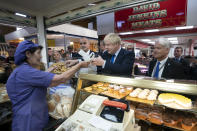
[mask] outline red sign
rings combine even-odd
[[[115,12],[115,31],[118,32],[125,32],[137,30],[151,29],[162,28],[182,26],[186,25],[187,3],[187,0],[167,0],[165,1],[157,2],[149,4],[137,6],[132,8],[119,11]]]

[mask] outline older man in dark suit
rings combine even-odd
[[[151,61],[149,65],[148,75],[157,79],[165,78],[166,79],[185,79],[184,69],[182,65],[180,63],[176,62],[168,57],[169,52],[171,44],[168,39],[163,38],[159,38],[154,47],[154,51],[153,54],[156,59],[156,60]]]
[[[116,75],[121,76],[131,76],[132,72],[132,69],[135,57],[134,53],[132,51],[128,51],[122,48],[121,47],[121,41],[120,37],[116,34],[112,33],[107,34],[104,39],[105,47],[106,51],[103,54],[101,58],[99,55],[99,57],[92,60],[92,62],[94,65],[101,66],[101,70],[100,70],[102,74]]]

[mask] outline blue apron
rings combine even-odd
[[[54,74],[38,70],[30,66],[26,63],[24,63],[15,69],[9,78],[6,85],[7,91],[12,103],[13,116],[12,129],[14,131],[40,131],[47,125],[48,121],[48,109],[46,99],[47,88],[50,84],[54,76]]]

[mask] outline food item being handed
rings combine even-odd
[[[67,69],[64,63],[65,62],[57,62],[59,63],[55,63],[50,66],[55,67],[55,69],[51,72],[59,74],[64,72],[68,70]]]
[[[169,107],[177,109],[191,109],[192,105],[191,99],[188,98],[184,96],[176,94],[170,93],[163,93],[159,95],[158,99],[160,103]]]

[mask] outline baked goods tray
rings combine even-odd
[[[151,105],[154,105],[155,101],[156,100],[149,100],[137,98],[129,96],[127,96],[126,99],[127,100],[136,102],[143,103]]]
[[[191,109],[182,109],[174,108],[167,106],[166,106],[162,104],[157,100],[156,100],[154,104],[154,105],[159,106],[160,106],[172,109],[184,111],[193,113],[197,114],[197,106],[192,106]],[[194,105],[194,102],[192,102],[192,105]]]
[[[91,87],[86,87],[81,90],[81,91],[90,93],[98,95],[99,94],[102,92],[106,91],[102,89],[96,89],[95,91],[92,87],[92,90],[86,90],[86,88],[90,88]]]
[[[101,92],[101,94],[107,96],[118,99],[121,99],[129,95],[130,93],[131,92],[119,93],[112,93],[109,91],[103,91],[105,92]]]
[[[168,127],[182,131],[186,131],[182,128],[181,129],[181,124],[179,122],[177,126],[168,126],[164,124],[163,124],[159,126]],[[146,122],[151,123],[153,122],[150,122],[150,121],[137,118],[137,119],[145,121]],[[159,125],[160,124],[154,123],[153,124]],[[195,126],[194,128],[196,128]],[[193,130],[192,129],[192,131],[193,131]]]

